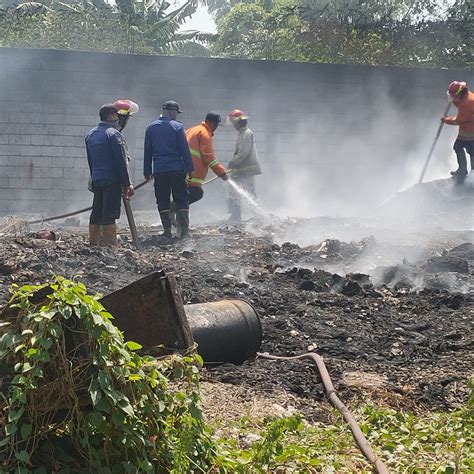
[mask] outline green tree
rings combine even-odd
[[[298,0],[279,0],[271,4],[253,3],[240,3],[218,21],[218,34],[212,49],[215,55],[240,58],[289,60],[334,63],[358,63],[380,65],[451,67],[466,68],[470,60],[470,46],[472,42],[472,21],[469,12],[467,0],[457,0],[454,5],[445,5],[433,0],[378,0],[374,1],[356,0],[309,0],[303,3]]]

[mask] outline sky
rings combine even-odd
[[[198,30],[203,32],[216,33],[216,26],[214,21],[212,17],[208,12],[207,7],[202,6],[200,5],[196,13],[183,25],[182,30]],[[184,2],[180,2],[181,5]]]

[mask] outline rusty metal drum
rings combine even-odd
[[[197,351],[207,364],[228,363],[241,364],[245,361],[255,356],[260,347],[262,339],[262,326],[257,312],[253,306],[245,301],[236,299],[234,300],[225,300],[209,303],[185,305],[184,308],[194,340],[198,345]]]

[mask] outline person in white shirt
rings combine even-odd
[[[263,173],[262,172],[259,160],[253,132],[248,126],[248,117],[240,109],[236,109],[228,114],[228,123],[231,123],[238,132],[234,154],[228,165],[228,169],[232,171],[230,175],[237,185],[249,192],[254,197],[256,197],[255,184],[255,176]],[[231,186],[229,194],[229,209],[230,215],[229,222],[240,222],[242,210],[241,197]]]

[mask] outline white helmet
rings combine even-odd
[[[139,111],[139,107],[138,104],[130,100],[124,99],[120,99],[115,101],[113,105],[115,106],[119,115],[123,115],[130,116],[135,114]]]

